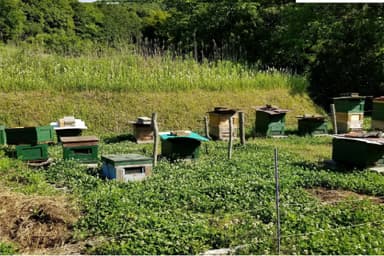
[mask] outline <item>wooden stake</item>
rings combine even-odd
[[[233,123],[232,123],[233,121],[231,116],[228,120],[229,120],[229,135],[228,152],[228,159],[231,159],[232,155],[233,138]]]
[[[208,118],[206,115],[204,118],[205,132],[205,134],[206,138],[210,139],[209,132]]]
[[[245,117],[244,112],[240,111],[239,114],[240,131],[240,139],[241,145],[245,145],[245,124],[244,126],[245,121]]]
[[[276,211],[276,225],[277,245],[277,253],[279,256],[280,252],[281,241],[280,224],[280,214],[279,201],[280,203],[279,194],[279,180],[278,161],[278,151],[276,147],[274,150],[274,159],[275,179],[275,191]]]
[[[157,160],[158,146],[158,133],[157,117],[157,113],[152,113],[152,115],[151,124],[153,129],[154,135],[153,134],[154,138],[153,153],[153,166],[154,168],[157,164]]]
[[[334,134],[338,134],[337,123],[336,116],[335,105],[333,104],[330,105],[331,113],[331,117],[333,125],[333,128]]]

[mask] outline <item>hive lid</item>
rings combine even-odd
[[[179,139],[184,138],[192,139],[200,141],[209,141],[209,139],[198,134],[190,131],[184,131],[184,135],[180,133],[182,131],[178,131],[179,133],[180,135],[173,133],[175,132],[171,132],[167,131],[169,132],[160,132],[159,135],[161,139],[162,140],[175,139]]]
[[[143,116],[142,117],[138,117],[136,121],[131,121],[128,123],[135,124],[150,125],[151,125],[151,118]]]
[[[382,102],[384,101],[384,96],[381,96],[373,98],[373,101],[377,101]]]
[[[310,114],[303,114],[305,115],[300,115],[296,116],[296,118],[301,119],[316,120],[325,120],[326,117],[321,115],[318,115],[314,114],[316,115]]]
[[[111,154],[109,155],[102,155],[102,159],[104,159],[115,162],[125,162],[127,161],[132,162],[139,161],[152,161],[152,159],[153,158],[138,154]]]
[[[212,111],[207,112],[209,113],[226,114],[234,114],[239,110],[235,109],[227,108],[228,107],[217,106],[219,107],[214,107],[214,110]]]
[[[80,142],[97,142],[100,140],[95,136],[70,136],[66,137],[60,137],[61,142],[63,143]]]
[[[339,139],[343,139],[350,140],[359,141],[371,144],[382,145],[384,145],[384,141],[383,134],[382,132],[350,132],[346,134],[337,135],[333,135],[334,138]]]
[[[261,111],[267,113],[271,115],[275,115],[289,112],[289,110],[285,109],[281,109],[275,106],[274,106],[267,104],[264,106],[260,106],[256,107],[256,111]]]
[[[368,96],[360,96],[359,93],[355,92],[349,92],[345,93],[339,93],[341,94],[337,97],[333,97],[334,101],[336,98],[336,100],[341,99],[364,99]]]

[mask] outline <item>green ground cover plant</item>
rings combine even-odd
[[[163,161],[155,168],[151,177],[143,182],[122,183],[102,178],[99,170],[89,170],[72,161],[66,162],[59,159],[61,151],[59,146],[50,147],[50,153],[56,160],[48,169],[37,171],[46,185],[75,198],[79,205],[82,214],[75,227],[74,234],[75,242],[92,239],[99,241],[81,252],[101,254],[195,254],[216,248],[231,248],[233,254],[276,254],[273,149],[278,147],[281,188],[282,252],[288,254],[381,254],[383,246],[382,220],[383,208],[381,199],[384,195],[384,179],[382,175],[364,170],[329,170],[317,162],[321,159],[330,159],[331,137],[304,137],[290,136],[285,139],[261,139],[249,140],[246,146],[236,145],[232,160],[226,160],[226,143],[210,142],[203,145],[200,160],[190,163],[170,163]],[[121,153],[140,153],[150,156],[151,145],[138,145],[125,141],[115,143],[101,143],[100,150],[102,154]],[[333,190],[355,192],[362,195],[353,194],[335,201],[325,201],[311,194],[309,190],[318,188],[328,191]],[[17,175],[23,177],[36,171],[21,168]],[[306,154],[310,151],[319,151],[315,154]],[[23,191],[27,193],[40,193],[37,191]],[[16,178],[12,183],[20,183]]]

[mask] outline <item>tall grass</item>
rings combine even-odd
[[[289,88],[297,92],[304,92],[307,86],[307,81],[305,77],[274,70],[260,71],[248,66],[228,61],[205,62],[199,63],[190,57],[172,57],[168,55],[160,55],[148,57],[137,54],[131,49],[124,49],[119,51],[107,50],[74,57],[67,57],[44,53],[41,49],[17,48],[9,46],[0,46],[0,90],[7,91],[42,90],[67,91],[86,91],[90,90],[107,91],[122,91],[126,92],[139,91],[157,92],[182,91],[197,89],[214,91],[227,90],[237,90]]]

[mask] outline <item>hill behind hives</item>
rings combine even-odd
[[[46,125],[65,115],[73,115],[84,120],[92,133],[102,134],[109,133],[126,133],[131,130],[128,121],[140,116],[150,116],[152,112],[157,112],[160,129],[183,129],[202,130],[204,125],[201,121],[206,113],[216,106],[224,106],[242,109],[246,112],[247,130],[251,130],[255,117],[253,106],[269,104],[292,110],[287,116],[288,127],[296,128],[296,115],[306,113],[323,113],[323,111],[313,103],[306,93],[307,81],[304,77],[274,70],[260,72],[256,68],[227,61],[197,63],[193,59],[167,56],[140,56],[128,50],[116,51],[106,51],[102,53],[68,57],[44,53],[40,50],[25,49],[3,46],[0,50],[0,77],[1,83],[0,122],[8,127],[21,126]]]

